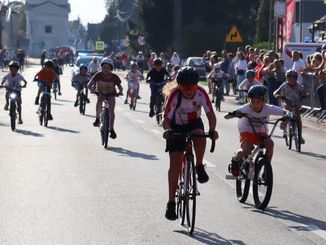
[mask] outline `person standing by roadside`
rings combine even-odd
[[[222,52],[222,62],[220,64],[221,70],[226,74],[228,74],[230,64],[230,60],[228,59],[227,52],[228,51],[224,50]],[[224,86],[225,90],[225,95],[228,96],[229,96],[230,86],[229,82],[229,78],[227,79],[223,79]]]
[[[244,53],[240,52],[237,53],[237,58],[238,60],[236,64],[235,65],[235,69],[237,76],[237,89],[240,84],[245,79],[245,75],[247,68],[247,62]]]
[[[88,71],[92,77],[94,75],[101,70],[101,67],[99,63],[97,58],[95,57],[94,56],[92,60],[89,64],[88,67]]]
[[[300,56],[300,52],[296,50],[292,52],[293,65],[292,68],[294,70],[298,73],[298,77],[297,82],[302,85],[303,81],[301,73],[306,67],[306,65],[302,58]]]
[[[46,60],[46,50],[43,50],[41,55],[40,62],[40,63],[43,69],[45,58]]]
[[[177,52],[174,52],[172,57],[171,57],[170,61],[173,66],[178,65],[180,65],[181,61],[181,60]]]

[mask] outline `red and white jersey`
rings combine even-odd
[[[185,98],[180,94],[181,98],[181,102],[177,109],[176,107],[178,102],[179,93],[181,93],[177,87],[171,93],[167,102],[166,109],[165,108],[164,118],[169,119],[174,123],[179,125],[183,125],[188,124],[197,119],[201,117],[201,108],[203,107],[206,113],[213,111],[213,108],[208,95],[204,88],[198,86],[198,87],[193,98],[189,99]]]

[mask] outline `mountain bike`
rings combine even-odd
[[[198,138],[210,138],[209,134],[198,134],[188,133],[184,134],[180,133],[173,133],[173,137],[181,137],[186,139],[186,148],[184,154],[183,161],[179,177],[178,187],[176,191],[177,205],[177,215],[180,220],[180,224],[184,226],[186,225],[188,229],[189,234],[192,235],[194,230],[196,217],[196,197],[200,194],[198,190],[196,178],[195,162],[193,150],[193,139]],[[214,152],[215,146],[215,142],[213,139],[210,151],[211,153]]]
[[[283,136],[285,139],[286,145],[290,150],[292,147],[292,140],[293,142],[297,152],[301,152],[301,147],[302,141],[301,143],[302,134],[301,129],[299,126],[299,120],[300,116],[298,111],[296,108],[294,101],[286,98],[282,96],[282,100],[283,100],[290,106],[289,111],[294,114],[293,120],[288,121],[283,131]]]
[[[35,80],[38,82],[38,86],[41,88],[42,92],[41,98],[40,105],[38,110],[39,120],[40,125],[44,125],[46,128],[48,125],[48,123],[51,110],[51,92],[48,88],[48,87],[44,85],[41,81]]]
[[[19,87],[15,89],[11,89],[5,86],[0,86],[0,88],[6,88],[9,92],[9,111],[11,130],[14,131],[15,131],[16,127],[17,111],[17,102],[21,95],[21,90],[22,86]]]
[[[253,195],[256,208],[263,210],[267,207],[271,198],[273,187],[273,172],[271,164],[266,154],[266,139],[271,138],[273,134],[278,123],[287,121],[292,120],[292,116],[285,116],[274,121],[263,121],[259,118],[256,118],[244,113],[238,112],[240,111],[236,111],[228,114],[234,117],[242,118],[240,117],[246,117],[248,121],[251,126],[253,131],[259,138],[260,143],[254,149],[250,155],[243,159],[240,165],[240,172],[239,176],[235,177],[231,175],[226,176],[227,179],[236,179],[236,194],[239,202],[245,203],[248,197],[251,180],[253,183]],[[254,125],[259,124],[263,125],[269,124],[274,125],[269,135],[265,136],[259,135],[256,131]]]
[[[129,106],[130,110],[135,110],[136,108],[138,94],[139,88],[139,82],[131,82],[130,85],[130,90],[129,94],[130,98],[130,102]]]
[[[163,108],[164,100],[162,90],[163,88],[166,83],[166,81],[165,81],[161,83],[152,83],[155,87],[156,85],[158,89],[158,93],[157,96],[155,100],[154,108],[154,112],[156,117],[157,124],[160,124],[162,121]]]
[[[219,111],[221,110],[221,103],[223,100],[223,80],[221,79],[213,79],[213,87],[214,85],[213,92],[213,102],[215,99],[215,109]]]

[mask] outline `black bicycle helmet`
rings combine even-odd
[[[197,72],[194,68],[189,66],[184,66],[186,67],[183,67],[179,70],[176,78],[179,85],[192,85],[197,84],[199,80],[199,76]]]
[[[253,99],[262,99],[266,101],[267,99],[267,89],[262,85],[255,85],[251,87],[248,92],[248,98]]]
[[[163,63],[163,61],[159,58],[155,58],[154,61],[154,65],[162,65]]]
[[[81,65],[80,63],[79,69],[85,68],[84,69],[88,70],[88,66],[84,63],[82,63]]]
[[[52,61],[51,60],[47,60],[44,62],[44,66],[49,68],[53,68],[54,65]]]
[[[297,79],[298,75],[298,72],[292,69],[288,70],[286,73],[286,77],[296,77]]]
[[[11,61],[9,64],[9,68],[14,67],[18,69],[19,69],[20,66],[18,62],[14,61]]]

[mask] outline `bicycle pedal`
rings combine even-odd
[[[226,180],[234,180],[237,178],[235,176],[228,174],[226,175],[225,176]]]

